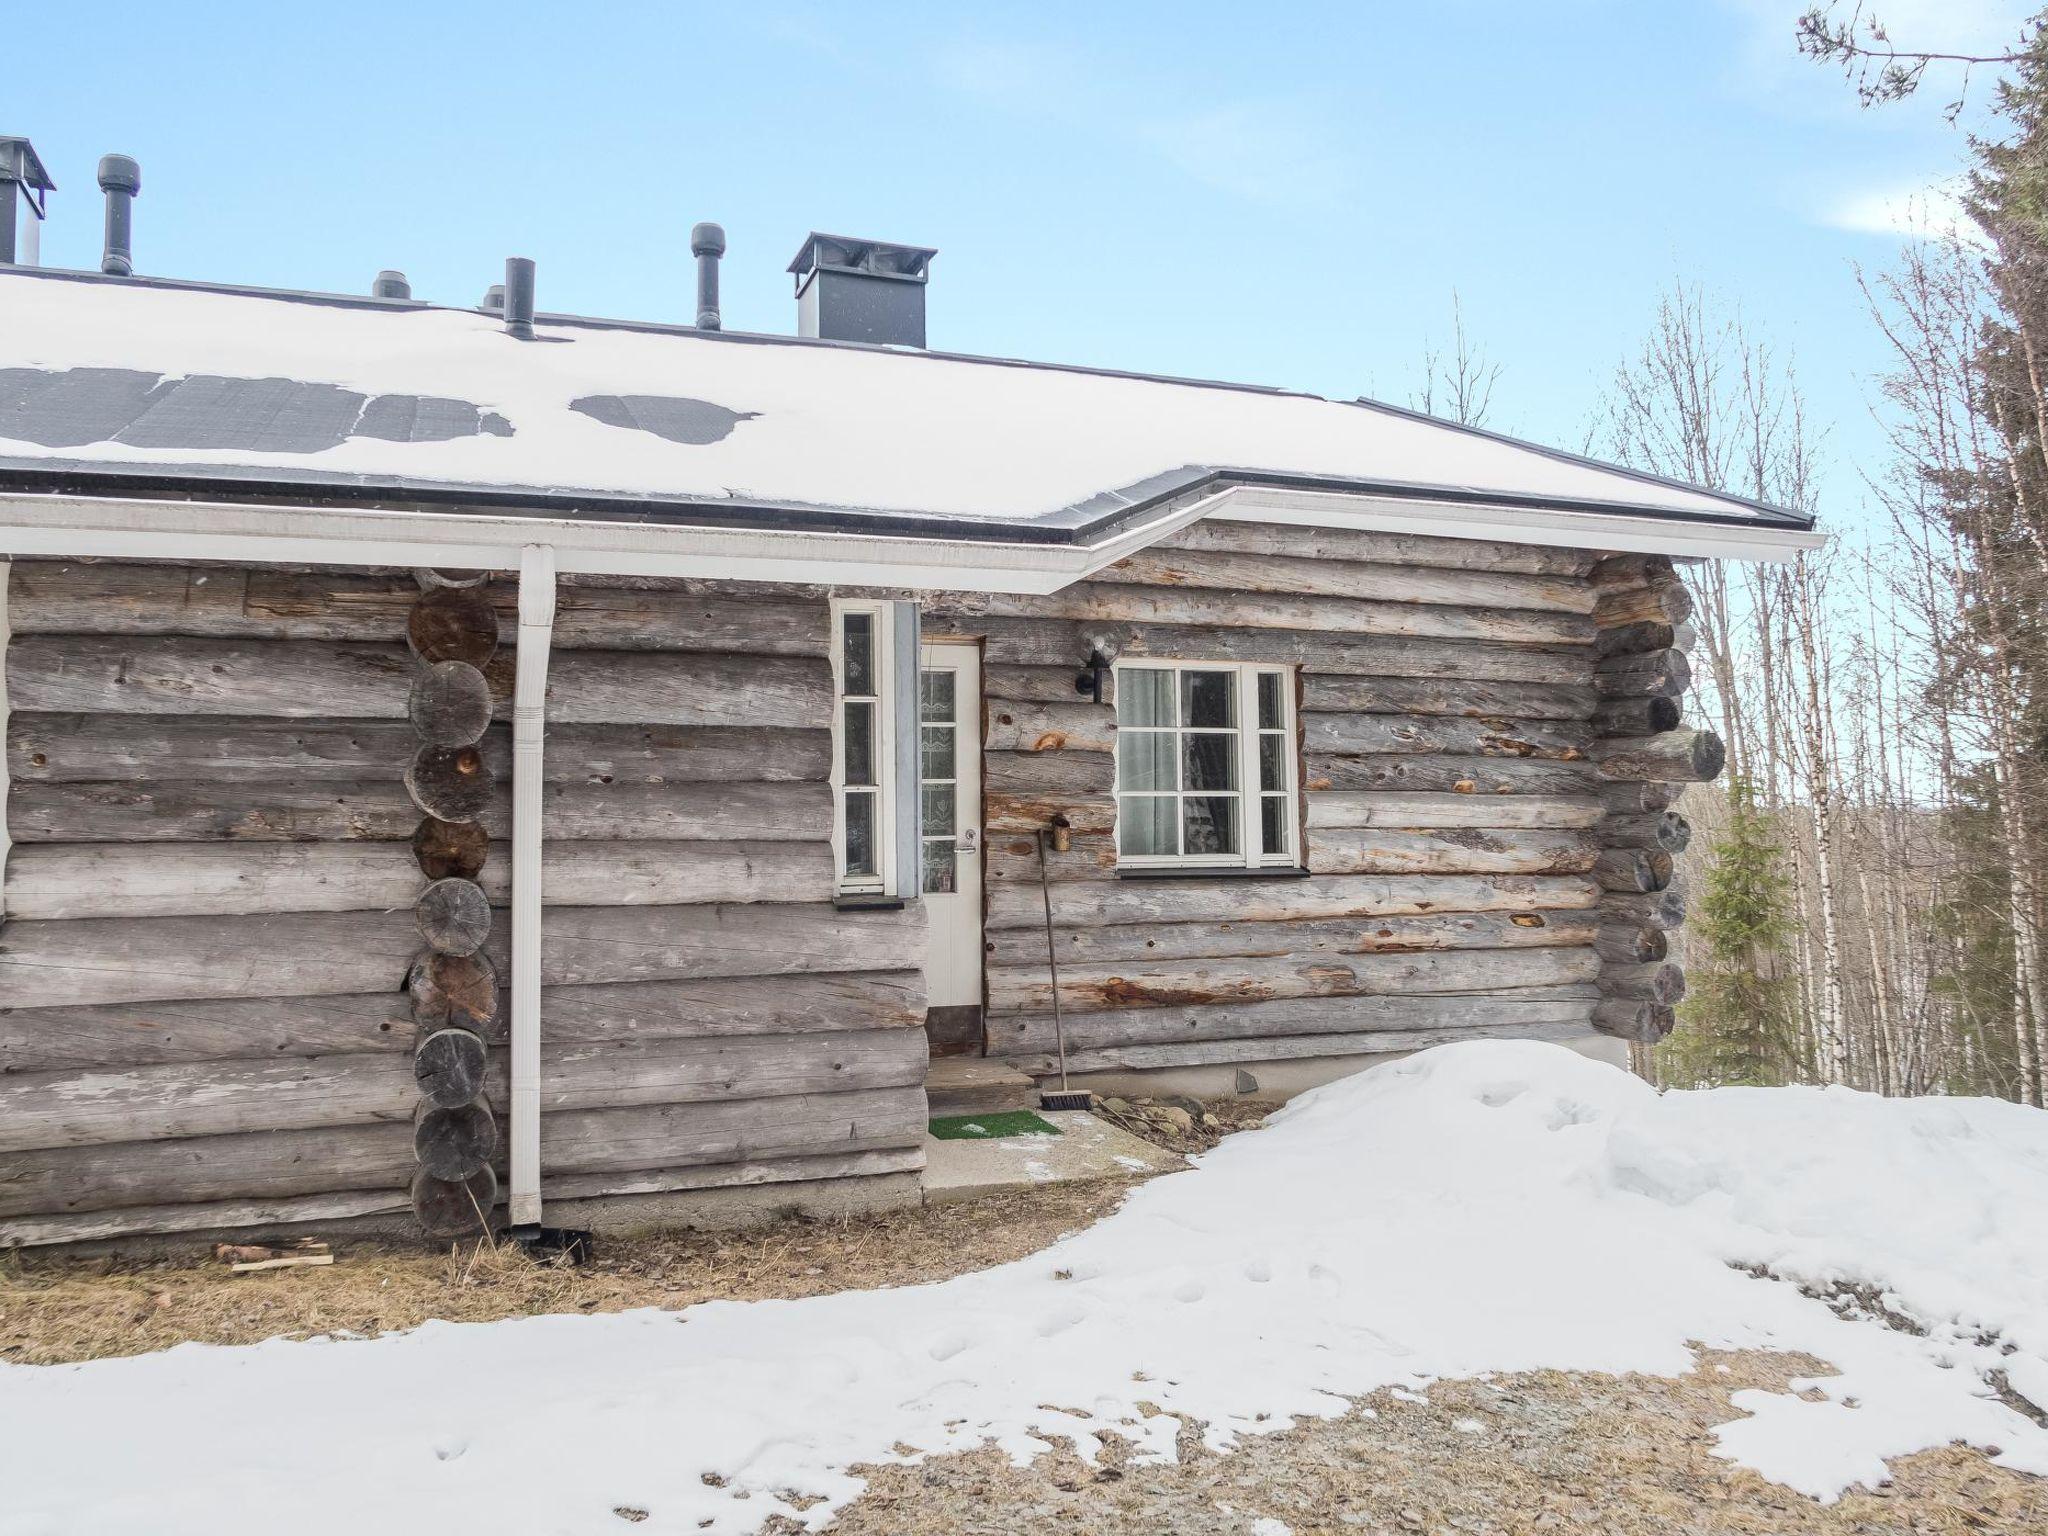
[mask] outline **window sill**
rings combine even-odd
[[[832,903],[837,911],[887,910],[903,910],[908,904],[908,898],[877,893],[836,895]]]
[[[1120,867],[1115,872],[1117,879],[1151,880],[1170,879],[1263,879],[1286,880],[1308,878],[1311,872],[1298,866],[1249,867],[1239,866],[1156,866]]]

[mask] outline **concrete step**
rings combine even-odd
[[[1037,1108],[1038,1096],[1035,1080],[1000,1061],[981,1057],[944,1056],[930,1060],[927,1085],[930,1118]]]

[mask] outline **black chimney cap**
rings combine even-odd
[[[51,191],[57,188],[30,142],[26,137],[0,135],[0,180],[19,182],[34,190]]]
[[[836,236],[812,231],[787,269],[798,278],[799,287],[807,274],[820,269],[835,269],[922,283],[928,281],[930,260],[938,253],[936,249]]]

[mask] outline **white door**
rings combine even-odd
[[[980,652],[974,644],[935,642],[921,646],[920,721],[922,892],[927,907],[929,942],[926,972],[929,1008],[980,1007],[983,995],[982,943],[981,720]]]

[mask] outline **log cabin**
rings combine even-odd
[[[1689,561],[1786,559],[1818,543],[1809,517],[1365,401],[937,352],[924,345],[930,249],[812,235],[797,258],[798,335],[735,334],[718,326],[716,226],[699,226],[695,323],[629,323],[540,312],[526,261],[474,309],[418,303],[395,273],[359,297],[128,276],[125,244],[100,274],[0,265],[0,636],[5,648],[4,927],[0,927],[0,1247],[272,1232],[738,1221],[777,1208],[876,1209],[917,1200],[928,1114],[1022,1092],[1066,1066],[1075,1083],[1275,1093],[1443,1041],[1518,1036],[1610,1052],[1673,1027],[1676,791],[1719,771],[1720,743],[1686,721]]]

